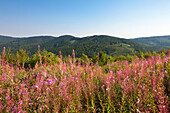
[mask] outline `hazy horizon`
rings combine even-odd
[[[169,28],[170,30],[170,7],[170,1],[166,0],[158,1],[160,0],[144,0],[140,1],[132,0],[126,1],[128,0],[104,0],[88,0],[84,1],[76,0],[68,0],[70,1],[62,0],[30,0],[26,1],[18,0],[2,0],[0,3],[0,35],[10,36],[17,37],[24,37],[46,35],[55,36],[68,35],[72,35],[78,37],[90,36],[95,35],[108,35],[123,38],[136,38],[140,37],[161,36],[170,35]]]
[[[153,37],[166,36],[170,36],[170,35],[156,35],[158,36],[154,35],[152,36],[148,36],[134,37],[121,37],[112,35],[102,34],[96,34],[81,36],[77,36],[73,34],[68,34],[54,35],[47,34],[33,35],[22,36],[18,36],[8,35],[0,34],[0,36],[5,36],[15,38],[27,38],[41,36],[49,36],[58,37],[66,35],[70,35],[75,37],[82,38],[90,36],[101,35],[111,36],[119,38],[132,39],[139,38],[143,38],[147,37],[145,38],[149,37]]]

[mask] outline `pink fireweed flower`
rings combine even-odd
[[[66,108],[67,111],[69,111],[69,108]]]
[[[38,48],[40,48],[40,45],[38,45]]]
[[[1,103],[0,108],[3,108],[3,105]]]
[[[23,104],[23,101],[21,100],[19,100],[18,104]]]
[[[7,49],[5,48],[7,47],[3,47],[3,50]]]
[[[35,85],[36,88],[38,88],[38,85]]]
[[[62,82],[60,82],[60,86],[63,86],[65,84]]]
[[[23,94],[26,95],[27,93],[27,91],[24,91]]]
[[[15,112],[17,109],[17,107],[15,105],[14,108]]]
[[[5,56],[5,51],[6,47],[3,47],[2,58],[6,57]]]
[[[56,80],[54,79],[48,79],[48,83],[49,85],[54,84],[55,84]]]
[[[43,109],[44,111],[44,106],[42,105],[39,109],[42,111]]]
[[[53,82],[56,83],[56,79],[53,79]]]
[[[8,94],[5,99],[7,100],[11,98],[10,97]]]
[[[34,104],[33,103],[29,103],[30,106]]]
[[[113,70],[110,70],[110,74],[113,74]]]
[[[75,58],[75,53],[73,48],[72,56],[73,54],[73,58]]]
[[[50,85],[52,84],[52,80],[50,79],[48,79],[49,86]]]
[[[23,83],[19,85],[22,87],[24,87],[26,85]]]
[[[82,105],[79,105],[78,107],[79,109],[82,108]]]

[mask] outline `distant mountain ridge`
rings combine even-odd
[[[160,49],[159,47],[152,45],[135,42],[137,40],[133,39],[131,40],[127,39],[110,36],[104,35],[98,35],[83,37],[82,38],[76,37],[69,35],[64,35],[62,36],[57,37],[51,36],[36,36],[24,38],[20,38],[14,37],[16,38],[5,36],[0,36],[0,49],[2,52],[2,48],[5,46],[7,48],[11,48],[11,51],[14,53],[20,49],[20,48],[30,52],[31,54],[35,54],[33,53],[37,52],[37,46],[39,45],[41,46],[41,50],[45,49],[50,52],[57,54],[60,52],[58,51],[62,51],[62,55],[67,56],[68,54],[72,54],[72,50],[74,49],[77,57],[80,57],[83,53],[89,56],[89,57],[93,57],[93,55],[101,51],[102,51],[112,56],[116,55],[120,55],[135,54],[140,50],[144,52],[147,52],[151,50],[152,49],[156,50]]]
[[[133,41],[142,43],[147,44],[153,46],[157,46],[158,47],[167,49],[170,48],[170,35],[166,35],[168,36],[158,36],[144,37],[139,38],[131,39]]]

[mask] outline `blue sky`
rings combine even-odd
[[[84,36],[104,34],[105,35],[117,36],[123,38],[131,38],[147,36],[166,35],[170,35],[170,0],[0,0],[0,35],[17,36],[21,37],[25,36],[44,35],[49,35],[58,36],[66,34],[83,37]]]

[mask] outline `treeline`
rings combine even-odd
[[[90,58],[86,55],[83,53],[81,57],[77,58],[75,58],[75,54],[74,49],[71,57],[70,55],[66,56],[62,56],[61,50],[60,52],[59,50],[59,55],[57,55],[44,49],[43,51],[40,51],[40,47],[39,45],[38,50],[35,54],[31,55],[30,55],[31,53],[30,52],[23,49],[18,49],[20,50],[15,53],[17,54],[12,53],[10,48],[6,49],[4,46],[2,53],[1,58],[2,59],[6,62],[12,65],[16,65],[27,68],[30,67],[32,68],[35,67],[36,63],[42,63],[46,62],[47,63],[54,64],[58,62],[60,62],[61,57],[63,61],[68,62],[68,57],[76,59],[76,63],[80,63],[84,64],[88,63],[99,64],[100,66],[104,66],[104,65],[112,63],[118,61],[126,60],[130,62],[132,61],[132,59],[140,58],[143,59],[151,58],[152,56],[156,56],[157,54],[161,54],[161,57],[163,57],[167,54],[169,53],[170,49],[167,50],[163,49],[159,51],[155,52],[157,51],[151,50],[150,52],[144,53],[141,51],[140,51],[135,55],[129,55],[123,56],[125,55],[110,56],[103,52],[102,51],[96,54],[94,54],[92,58]]]
[[[23,49],[27,51],[30,51],[29,57],[36,53],[37,51],[37,46],[39,45],[41,46],[41,50],[46,50],[51,52],[57,55],[59,55],[59,51],[62,51],[62,55],[65,56],[69,56],[67,55],[72,54],[72,50],[74,49],[76,54],[76,57],[81,57],[83,53],[89,57],[90,58],[94,57],[94,53],[98,54],[98,52],[102,51],[108,55],[112,56],[119,55],[127,55],[127,54],[131,55],[135,55],[140,50],[143,52],[149,52],[152,48],[156,51],[162,48],[135,42],[131,40],[115,37],[104,35],[97,35],[86,37],[80,38],[68,35],[64,35],[64,36],[55,37],[49,36],[42,36],[23,38],[18,38],[6,37],[0,36],[0,50],[1,52],[3,47],[10,48],[11,48],[11,53],[16,54],[19,49]]]

